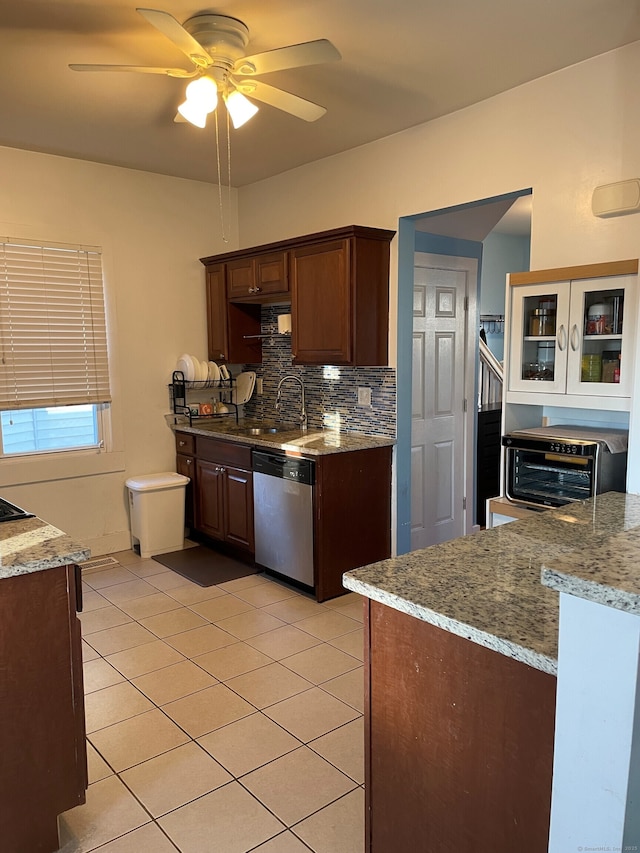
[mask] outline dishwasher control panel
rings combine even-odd
[[[290,457],[284,455],[258,451],[254,451],[252,455],[252,463],[253,471],[282,479],[291,480],[306,485],[314,485],[315,477],[315,464],[312,460]]]

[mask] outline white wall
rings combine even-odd
[[[483,242],[482,266],[480,284],[480,315],[505,315],[505,286],[507,273],[529,269],[529,237],[490,233]],[[502,361],[504,357],[504,327],[493,333],[487,324],[485,328],[488,345],[498,360]]]
[[[640,41],[626,47],[534,81],[459,112],[362,147],[257,183],[239,190],[239,230],[245,246],[352,223],[397,229],[399,218],[532,187],[533,193],[531,268],[536,269],[638,257],[640,253],[640,214],[600,220],[591,214],[591,196],[595,186],[640,175],[640,115],[636,88],[640,75]],[[397,255],[392,244],[390,353],[394,365],[397,292]],[[630,482],[640,491],[640,453],[632,458]],[[631,446],[640,447],[640,412],[631,419]]]
[[[34,237],[103,246],[107,294],[116,322],[113,353],[114,375],[114,421],[121,430],[116,436],[118,471],[90,476],[84,475],[105,460],[68,460],[61,480],[33,482],[49,475],[44,463],[17,466],[3,459],[0,463],[0,495],[26,507],[87,544],[98,554],[129,547],[129,526],[124,481],[132,475],[175,470],[174,442],[163,416],[169,411],[167,386],[178,356],[185,351],[206,359],[206,333],[204,271],[198,258],[234,247],[222,243],[216,188],[207,184],[36,153],[0,148],[0,221],[3,234],[29,234]],[[230,219],[237,234],[235,199]]]
[[[399,217],[419,213],[530,187],[534,189],[531,255],[532,269],[638,256],[639,217],[630,216],[605,220],[595,218],[590,211],[592,189],[597,185],[640,174],[640,113],[637,107],[637,81],[640,76],[640,42],[525,85],[444,118],[241,189],[239,193],[239,227],[243,246],[352,223],[396,229]]]

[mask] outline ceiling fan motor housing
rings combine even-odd
[[[249,40],[249,30],[243,22],[231,17],[208,14],[199,14],[187,20],[183,25],[184,29],[204,47],[216,65],[222,65],[231,68],[236,61],[245,55],[245,48]]]

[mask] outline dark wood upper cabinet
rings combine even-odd
[[[292,353],[295,364],[351,364],[353,348],[353,314],[350,296],[350,248],[348,240],[323,243],[298,249],[292,252]]]
[[[378,232],[354,227],[341,239],[327,240],[293,250],[291,266],[292,292],[292,352],[294,364],[328,364],[362,366],[385,366],[388,362],[389,243],[394,232]]]
[[[282,299],[286,301],[290,300],[289,287],[288,262],[288,252],[280,251],[247,258],[240,258],[227,262],[227,296],[228,300],[257,301],[261,303]]]
[[[207,265],[206,274],[207,322],[209,359],[215,361],[223,360],[232,363],[258,363],[262,360],[260,340],[256,337],[261,333],[260,304],[239,305],[227,301],[226,288],[226,279],[227,271],[224,264]]]
[[[201,259],[207,269],[209,328],[210,357],[235,362],[260,362],[261,355],[248,337],[260,333],[259,316],[250,308],[274,302],[291,302],[292,318],[292,356],[295,364],[329,364],[359,366],[385,366],[388,362],[389,272],[390,242],[396,232],[357,226],[348,226],[285,241]],[[225,332],[227,336],[225,346],[216,346]]]
[[[228,343],[225,280],[225,270],[223,264],[207,266],[206,279],[208,349],[209,359],[213,360],[228,359]]]

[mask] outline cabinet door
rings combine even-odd
[[[197,498],[195,510],[196,514],[195,525],[197,529],[213,538],[224,539],[224,469],[218,464],[198,459],[196,463],[196,490]]]
[[[509,364],[508,387],[509,391],[525,391],[550,394],[566,394],[566,372],[569,341],[569,303],[570,283],[565,281],[548,284],[518,285],[509,287],[511,315],[510,322]]]
[[[315,550],[315,583],[317,600],[322,601],[343,594],[342,574],[356,567],[373,563],[388,558],[391,554],[391,447],[380,447],[351,452],[329,454],[318,457],[316,466],[314,546]]]
[[[226,276],[224,264],[207,265],[206,281],[207,299],[207,322],[209,359],[216,361],[224,360],[234,363],[258,363],[262,361],[261,342],[259,338],[261,326],[261,306],[257,304],[239,304],[227,301],[226,292]]]
[[[227,467],[225,471],[225,540],[233,544],[251,551],[254,551],[253,495],[252,472],[245,470]]]
[[[276,296],[289,299],[288,252],[279,251],[253,257],[228,261],[226,265],[227,273],[227,299],[237,301],[259,303],[266,303],[274,301]]]
[[[249,296],[254,293],[255,283],[255,273],[254,262],[252,258],[242,258],[237,260],[228,261],[226,265],[227,275],[227,294],[228,298],[240,298]]]
[[[630,397],[633,375],[633,360],[635,332],[634,323],[636,298],[635,277],[629,276],[612,277],[575,281],[571,282],[571,293],[567,380],[567,393],[608,397]]]
[[[194,503],[193,499],[194,491],[194,482],[196,469],[194,457],[180,454],[176,456],[176,469],[178,473],[189,478],[189,482],[186,487],[185,500],[185,525],[190,528],[194,526]]]
[[[228,358],[227,309],[225,286],[225,273],[224,264],[207,267],[206,282],[208,343],[209,359],[216,361]]]
[[[292,296],[292,351],[294,364],[350,364],[352,360],[353,344],[353,313],[350,258],[350,244],[348,240],[339,240],[292,250],[291,254]]]
[[[286,296],[289,292],[288,261],[288,252],[276,252],[260,256],[255,258],[255,286],[259,296],[281,295]]]

